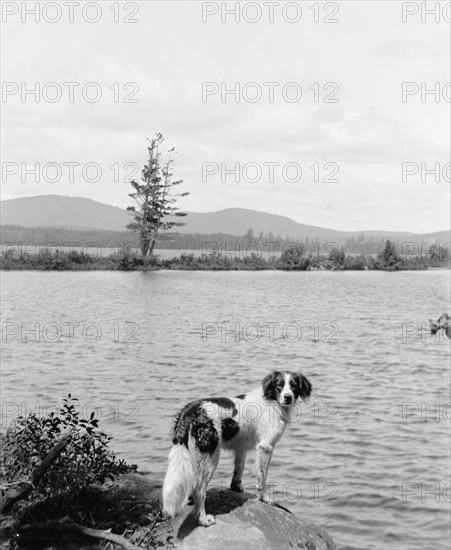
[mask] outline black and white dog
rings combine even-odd
[[[265,502],[271,502],[265,491],[266,478],[273,451],[291,418],[291,414],[298,397],[305,400],[310,395],[312,387],[307,378],[299,373],[275,371],[264,378],[260,386],[249,393],[230,398],[212,398],[196,400],[185,406],[176,417],[173,430],[172,442],[173,446],[169,455],[169,464],[163,487],[163,511],[170,517],[175,517],[192,494],[199,523],[206,527],[215,523],[214,516],[206,514],[205,505],[207,486],[217,467],[221,449],[232,450],[234,454],[234,471],[231,484],[231,489],[239,492],[243,491],[241,483],[247,452],[256,449],[257,490],[259,499]]]

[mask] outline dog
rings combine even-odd
[[[286,427],[289,423],[298,398],[305,400],[311,395],[312,386],[308,379],[300,373],[275,371],[263,378],[260,386],[246,394],[230,398],[224,397],[216,397],[196,400],[185,406],[175,418],[172,436],[173,446],[169,454],[169,463],[163,486],[163,511],[170,519],[179,513],[189,497],[193,497],[197,519],[200,525],[207,527],[215,523],[215,517],[206,513],[205,506],[207,486],[217,468],[221,449],[234,451],[234,470],[230,488],[235,491],[242,492],[242,476],[248,451],[255,449],[256,453],[257,487],[257,498],[264,502],[272,504],[265,490],[268,469],[275,446],[282,436]]]
[[[447,313],[443,313],[440,317],[437,322],[433,322],[433,321],[429,319],[431,334],[434,335],[441,329],[443,329],[448,339],[451,339],[451,322],[450,317]]]

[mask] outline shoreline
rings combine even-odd
[[[293,248],[280,256],[267,259],[255,253],[241,257],[232,257],[216,252],[208,254],[197,255],[192,252],[182,253],[178,256],[169,258],[162,257],[156,253],[148,258],[123,250],[105,257],[90,255],[84,252],[53,250],[46,248],[37,254],[6,252],[0,256],[0,271],[21,271],[25,270],[44,271],[223,271],[411,271],[434,269],[450,269],[450,263],[444,258],[417,256],[401,257],[392,248],[375,257],[369,254],[347,255],[343,250],[331,252],[327,255],[319,254],[305,254]]]
[[[18,263],[6,265],[0,260],[0,271],[7,272],[29,271],[44,272],[52,271],[63,272],[71,271],[76,272],[104,271],[133,272],[139,271],[143,272],[166,271],[188,271],[192,272],[199,271],[219,272],[234,271],[253,271],[266,272],[270,271],[299,272],[338,272],[353,271],[372,272],[379,271],[384,272],[449,271],[451,266],[444,266],[410,265],[402,264],[394,266],[380,267],[334,267],[330,268],[322,267],[296,267],[245,265],[230,266],[210,265],[190,266],[174,263],[174,265],[140,265],[132,266],[104,265],[103,262],[98,265],[94,262],[93,263],[81,264],[75,263],[71,265],[41,265],[37,263],[23,264]]]
[[[0,255],[0,270],[77,271],[152,271],[167,270],[190,271],[371,271],[411,271],[426,270],[430,268],[443,269],[450,268],[448,253],[444,249],[431,248],[428,253],[415,254],[399,254],[395,245],[387,239],[383,250],[376,255],[346,253],[343,247],[339,248],[335,247],[330,251],[323,252],[307,249],[300,244],[285,248],[279,256],[264,257],[261,251],[243,255],[236,255],[216,249],[207,253],[197,254],[201,250],[180,251],[178,256],[167,257],[155,251],[142,255],[139,248],[131,250],[125,246],[106,256],[89,254],[85,249],[64,251],[57,245],[55,250],[48,247],[39,248],[37,253],[8,249]]]
[[[321,270],[319,269],[310,270],[269,268],[259,269],[250,268],[246,269],[206,269],[202,268],[198,269],[174,268],[142,268],[123,270],[125,269],[107,268],[76,268],[58,269],[34,268],[36,267],[8,268],[0,267],[0,271],[7,272],[20,272],[24,271],[45,272],[53,271],[60,272],[85,272],[98,271],[119,272],[130,271],[153,272],[184,271],[197,272],[201,271],[218,272],[256,271],[263,272],[279,271],[291,272],[295,271],[300,272],[344,272],[369,271],[374,272],[378,271],[383,272],[406,272],[429,271],[446,271],[450,269],[446,267],[420,268],[416,269],[412,268],[390,269],[369,269],[365,270],[353,269],[338,269],[334,270],[326,269]]]

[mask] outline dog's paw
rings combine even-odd
[[[242,486],[241,482],[239,483],[232,483],[230,487],[231,490],[237,492],[244,492],[244,490]]]
[[[199,524],[205,527],[208,527],[216,523],[216,521],[213,515],[207,514],[205,516],[201,517],[199,517]]]

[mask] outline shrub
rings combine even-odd
[[[97,259],[97,258],[86,253],[84,252],[72,251],[67,254],[67,256],[69,261],[76,264],[87,264],[85,263],[91,264],[98,260]]]
[[[118,269],[123,270],[134,270],[142,268],[145,263],[143,257],[137,257],[134,253],[130,253],[123,249],[119,251],[117,263]]]
[[[285,248],[280,257],[277,264],[280,269],[293,270],[306,270],[311,263],[309,258],[307,258],[303,255],[304,249],[300,244],[296,244],[296,246],[292,246]]]
[[[366,266],[368,268],[365,256],[361,254],[357,256],[346,256],[344,260],[344,263],[345,269],[352,270],[364,270]]]
[[[339,249],[335,248],[330,253],[328,257],[329,261],[333,262],[334,266],[337,266],[342,267],[345,265],[345,261],[346,257],[342,247]]]
[[[94,483],[102,483],[108,478],[113,479],[116,475],[136,471],[136,466],[127,465],[123,460],[117,460],[113,452],[107,448],[111,438],[98,429],[98,422],[93,412],[88,419],[82,419],[77,408],[78,400],[69,396],[63,400],[63,404],[58,413],[52,412],[44,417],[38,417],[33,411],[25,417],[21,416],[0,436],[3,449],[0,460],[1,479],[5,485],[1,492],[10,484],[29,479],[33,471],[62,436],[70,429],[74,430],[70,441],[59,456],[48,469],[33,491],[33,498],[37,500],[52,499],[56,505],[61,507],[72,501],[81,490]]]

